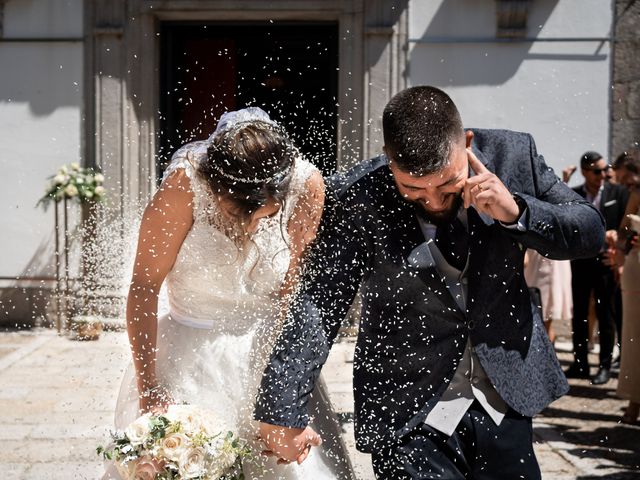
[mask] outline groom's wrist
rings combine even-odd
[[[500,225],[507,229],[522,232],[528,231],[528,207],[526,202],[522,198],[517,195],[513,195],[513,199],[518,207],[518,211],[516,219],[512,222],[505,222],[499,221]]]

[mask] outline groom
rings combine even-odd
[[[422,85],[401,91],[386,106],[383,117],[385,155],[366,161],[329,182],[321,229],[283,331],[264,375],[255,413],[268,448],[284,461],[303,460],[317,439],[308,427],[307,403],[345,314],[359,290],[363,302],[354,363],[355,431],[358,450],[372,454],[373,467],[378,479],[441,478],[454,479],[541,478],[532,447],[531,417],[567,391],[567,384],[536,308],[532,306],[523,274],[523,254],[528,247],[556,260],[597,255],[604,238],[603,222],[597,210],[560,181],[538,153],[531,135],[503,130],[464,130],[457,108],[444,91]]]

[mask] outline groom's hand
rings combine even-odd
[[[260,422],[260,437],[266,446],[265,454],[278,457],[278,463],[287,463],[296,462],[300,464],[306,459],[312,446],[317,446],[321,445],[322,441],[321,437],[310,426],[304,429],[296,428],[291,428],[273,425]]]
[[[513,196],[499,178],[485,167],[477,158],[470,148],[467,148],[467,154],[469,165],[474,171],[476,175],[467,179],[463,190],[464,208],[469,208],[470,205],[474,205],[479,212],[489,215],[492,218],[505,224],[512,224],[516,222],[520,216],[520,209]]]

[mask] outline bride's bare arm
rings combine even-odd
[[[156,359],[155,351],[156,347],[158,295],[162,283],[172,267],[182,244],[193,222],[192,206],[193,198],[189,180],[183,170],[177,170],[164,182],[144,211],[140,229],[135,261],[127,302],[127,329],[135,368],[141,408],[146,411],[154,405],[153,393],[158,386],[155,363]]]
[[[280,292],[284,302],[295,289],[298,280],[300,269],[303,263],[304,254],[308,245],[315,239],[324,204],[325,190],[324,181],[319,171],[315,171],[307,180],[305,184],[305,191],[299,198],[293,211],[287,227],[290,240],[290,261],[287,273]]]

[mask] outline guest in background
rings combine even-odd
[[[636,423],[640,412],[640,351],[640,248],[637,234],[640,229],[640,218],[631,214],[640,215],[640,190],[635,190],[631,195],[626,208],[626,214],[621,225],[619,239],[620,251],[624,253],[628,252],[625,257],[621,283],[622,291],[623,310],[622,355],[617,393],[620,397],[630,400],[622,420],[625,423]]]
[[[555,342],[555,333],[552,324],[553,320],[571,320],[572,314],[571,266],[569,261],[558,261],[549,259],[532,250],[527,250],[524,274],[527,286],[539,289],[544,324],[551,341]]]
[[[640,180],[640,150],[636,147],[631,147],[617,157],[614,161],[610,170],[612,173],[610,181],[625,186],[630,192],[636,189]],[[623,261],[624,255],[620,256],[616,255],[615,246],[609,246],[609,251],[608,256],[612,261],[610,266],[613,270],[617,285],[614,294],[614,315],[616,328],[618,335],[618,344],[622,353],[622,329],[623,315],[622,296],[620,284],[621,267],[622,263],[616,264],[615,258]],[[620,366],[621,353],[612,363],[612,368],[617,370]]]
[[[640,182],[640,149],[636,147],[632,147],[618,156],[613,163],[614,181],[619,184],[624,185],[630,191],[637,189]]]
[[[597,341],[597,317],[595,311],[595,301],[593,291],[589,298],[589,304],[587,318],[588,342],[588,350],[592,352]],[[577,165],[570,165],[562,170],[562,181],[567,184],[577,170]],[[611,177],[615,177],[615,175],[611,174],[612,170],[611,168],[607,174],[607,179]]]
[[[592,292],[596,300],[596,311],[599,325],[600,347],[599,369],[592,379],[593,384],[603,384],[609,382],[615,336],[614,296],[616,283],[607,252],[607,245],[613,246],[617,240],[617,230],[623,218],[628,196],[627,188],[604,181],[611,167],[598,152],[589,151],[582,155],[580,162],[581,171],[585,181],[575,191],[598,208],[605,220],[607,232],[605,241],[600,254],[592,258],[571,261],[572,277],[573,305],[574,309],[572,321],[574,358],[574,363],[564,372],[568,378],[590,378],[588,359],[588,316],[589,298]]]

